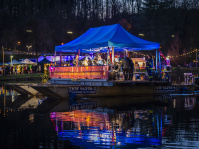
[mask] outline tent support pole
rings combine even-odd
[[[157,56],[158,58],[158,52],[156,48],[156,73],[157,71],[157,67],[158,61]]]
[[[161,69],[161,55],[159,50],[159,72],[163,71]]]
[[[114,65],[114,47],[112,47],[112,65]]]
[[[55,59],[54,57],[55,67],[56,65],[56,50],[55,52]]]
[[[62,53],[60,51],[59,55],[60,53],[60,61],[59,65],[61,68],[61,55]]]
[[[5,76],[5,69],[4,56],[4,48],[2,44],[2,46],[3,58],[3,76]],[[5,93],[4,92],[4,94],[5,94]]]
[[[108,47],[107,56],[107,64],[108,66],[108,61],[109,53],[109,49]]]

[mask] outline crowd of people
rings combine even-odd
[[[3,70],[4,72],[3,65],[0,70],[0,74],[10,75],[11,74],[24,74],[37,73],[41,72],[41,65],[24,65],[16,66],[18,65],[14,66],[6,65],[5,68],[5,72],[4,74]]]
[[[88,55],[87,55],[81,60],[80,61],[77,54],[76,58],[67,66],[77,66],[77,62],[78,64],[78,66],[89,66],[106,65],[110,65],[109,69],[111,69],[108,71],[112,72],[113,76],[111,79],[116,80],[133,80],[134,72],[136,63],[135,65],[133,61],[130,57],[122,57],[122,59],[116,56],[114,59],[114,66],[112,63],[112,59],[109,57],[107,60],[107,61],[102,58],[100,54],[98,54],[93,58],[92,58]],[[5,73],[3,71],[3,67],[4,66],[0,67],[0,74],[5,74],[5,75],[14,74],[25,74],[38,73],[42,72],[41,69],[41,65],[16,65],[12,66],[9,65],[5,66]],[[148,56],[146,59],[146,69],[147,73],[144,79],[145,80],[153,81],[153,63],[152,56]],[[162,79],[168,81],[169,79],[168,73],[164,73],[166,74],[161,74],[164,78]],[[49,67],[49,65],[47,68],[47,72]],[[139,72],[140,72],[139,70],[138,75],[140,75]]]

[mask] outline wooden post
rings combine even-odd
[[[4,118],[6,114],[6,85],[4,83]]]
[[[4,48],[2,44],[3,57],[3,76],[5,76],[5,73],[6,69],[5,71],[4,58]]]
[[[196,69],[197,67],[197,48],[196,50]]]
[[[157,56],[158,58],[158,52],[156,48],[156,73],[157,71],[157,67],[158,61]]]
[[[159,72],[163,71],[161,69],[161,55],[160,54],[161,52],[159,50]]]

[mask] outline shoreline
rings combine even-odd
[[[25,82],[30,81],[35,81],[40,82],[42,81],[42,77],[41,76],[45,74],[42,73],[39,73],[35,74],[18,74],[14,75],[16,74],[8,75],[4,76],[0,75],[0,83],[3,82],[18,81],[16,82],[21,81],[27,81]]]

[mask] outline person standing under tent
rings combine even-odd
[[[127,57],[127,59],[129,63],[130,67],[129,72],[129,78],[127,79],[132,80],[133,78],[133,74],[134,68],[134,64],[131,58]]]
[[[148,58],[146,64],[146,69],[149,77],[149,81],[152,81],[153,79],[152,71],[153,67],[153,63],[152,56],[148,56]]]
[[[17,73],[17,67],[16,65],[14,69],[15,71],[15,76]]]
[[[122,61],[122,65],[121,65],[124,77],[125,81],[126,80],[128,79],[128,75],[130,66],[128,61],[126,57],[125,59],[123,56]]]

